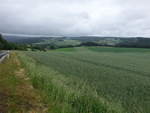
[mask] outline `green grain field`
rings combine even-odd
[[[45,99],[46,103],[53,102],[52,106],[53,110],[52,109],[48,112],[59,113],[150,113],[150,49],[126,48],[95,47],[80,47],[78,48],[70,48],[53,50],[45,52],[20,52],[20,58],[24,65],[27,70],[28,74],[32,79],[33,86],[41,90],[46,94]]]

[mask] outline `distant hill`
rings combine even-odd
[[[150,48],[150,38],[140,37],[106,37],[90,36],[84,36],[80,37],[70,37],[70,39],[74,40],[78,40],[85,43],[88,42],[86,43],[93,42],[97,44],[95,45],[102,46],[114,46],[129,47],[137,47]]]
[[[88,45],[90,44],[92,47],[92,45],[99,46],[109,46],[126,47],[137,47],[150,48],[150,38],[138,37],[108,37],[92,36],[88,36],[70,37],[37,37],[19,36],[5,36],[5,39],[10,42],[20,43],[25,44],[29,44],[50,46],[63,47],[73,46]],[[91,42],[93,43],[88,43]]]
[[[47,37],[35,37],[21,36],[4,36],[5,39],[10,42],[19,43],[25,43],[23,44],[30,43],[35,43],[44,41],[44,40],[49,38]]]

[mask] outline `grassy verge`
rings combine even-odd
[[[124,109],[122,108],[120,104],[109,102],[103,98],[99,97],[94,89],[86,84],[86,82],[79,79],[74,76],[70,77],[65,76],[44,65],[43,65],[22,53],[20,53],[19,57],[22,62],[23,65],[26,70],[28,75],[31,79],[32,85],[33,83],[34,88],[38,89],[43,95],[44,101],[49,107],[48,113],[53,113],[125,113]]]
[[[44,113],[46,110],[43,103],[42,104],[42,99],[37,90],[34,89],[31,84],[29,79],[25,74],[25,72],[20,63],[17,57],[16,53],[12,52],[14,53],[11,53],[10,58],[5,60],[4,62],[0,64],[0,113],[36,113]]]

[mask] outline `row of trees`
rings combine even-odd
[[[0,33],[0,50],[26,50],[26,45],[20,44],[22,45],[18,44],[17,44],[9,42],[3,38],[3,37]]]
[[[9,42],[3,38],[1,34],[0,35],[0,50],[30,50],[37,51],[35,50],[45,51],[51,49],[66,48],[74,47],[87,46],[111,46],[113,45],[105,44],[107,43],[102,44],[101,42],[101,44],[93,41],[85,42],[81,42],[81,44],[75,45],[68,45],[58,46],[54,44],[25,44],[13,43]],[[150,48],[150,39],[146,38],[136,38],[136,40],[132,38],[130,39],[122,39],[122,41],[121,42],[114,45],[113,46],[113,47],[129,47],[144,48]]]

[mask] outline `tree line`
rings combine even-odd
[[[0,33],[0,50],[26,50],[26,45],[22,44],[18,44],[9,42],[3,38],[3,37]]]
[[[128,39],[129,38],[123,39],[121,41],[121,42],[114,45],[110,45],[106,43],[101,43],[101,44],[94,41],[81,42],[80,44],[76,45],[68,45],[58,46],[54,44],[31,44],[33,43],[29,44],[15,43],[9,42],[3,38],[3,37],[0,33],[0,50],[30,50],[35,51],[37,50],[44,51],[53,49],[64,48],[78,47],[85,46],[103,46],[118,47],[127,47],[142,48],[150,48],[150,39],[148,38],[136,38],[136,40],[132,38]]]

